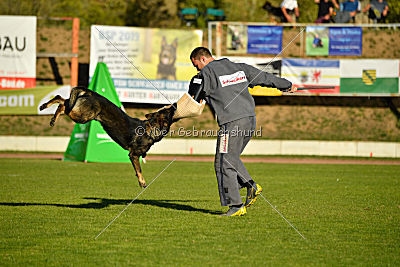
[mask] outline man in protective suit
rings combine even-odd
[[[248,87],[253,87],[257,85],[276,88],[293,92],[297,90],[290,81],[275,76],[243,63],[234,63],[225,58],[216,61],[206,47],[197,47],[191,52],[190,59],[199,72],[191,81],[188,94],[198,102],[205,99],[216,115],[220,130],[218,135],[216,152],[214,165],[217,178],[221,206],[229,206],[229,210],[222,215],[229,216],[240,216],[246,214],[246,208],[253,204],[258,196],[262,191],[262,187],[254,182],[240,158],[241,154],[254,133],[256,126],[255,103],[253,98],[248,91]],[[247,195],[245,203],[241,200],[239,189],[247,187]]]

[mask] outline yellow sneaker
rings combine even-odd
[[[250,206],[256,201],[257,197],[262,191],[263,190],[261,186],[258,184],[254,183],[252,187],[248,188],[247,189],[247,195],[245,205],[245,207],[249,207]]]
[[[247,213],[246,208],[243,204],[241,207],[235,207],[231,206],[230,209],[225,213],[220,215],[223,216],[241,216],[246,214]]]

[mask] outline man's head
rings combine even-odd
[[[190,56],[190,58],[194,67],[199,71],[203,68],[210,62],[214,60],[214,59],[211,54],[211,53],[207,48],[203,47],[196,47],[192,52]]]

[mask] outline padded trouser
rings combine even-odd
[[[221,206],[228,206],[241,204],[243,203],[240,196],[239,190],[244,187],[248,187],[248,182],[253,180],[251,177],[240,158],[241,154],[253,135],[256,127],[256,118],[252,116],[227,123],[221,126],[217,141],[217,145],[214,165],[218,183],[219,194],[221,203]],[[224,139],[223,135],[224,133],[229,135],[226,147],[227,148],[226,153],[221,153],[221,143],[224,143]]]

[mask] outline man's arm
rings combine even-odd
[[[292,83],[289,81],[283,78],[278,77],[269,73],[262,71],[250,65],[243,63],[238,63],[242,66],[241,67],[245,72],[248,79],[249,85],[251,88],[257,85],[276,88],[280,90],[285,90],[291,88],[292,88]]]
[[[283,14],[288,22],[293,22],[291,16],[289,16],[287,12],[285,7],[282,7],[281,9]]]
[[[359,1],[356,9],[356,10],[350,13],[353,18],[357,13],[362,11],[361,8],[361,4]]]
[[[370,9],[370,3],[366,4],[368,5],[361,11],[364,13]]]
[[[337,2],[336,0],[332,0],[332,2],[335,8],[339,9],[340,7]]]
[[[382,13],[382,16],[386,17],[389,9],[389,7],[390,6],[386,5]]]
[[[329,20],[333,15],[333,11],[334,11],[333,7],[329,7],[329,14],[326,15],[326,19]]]
[[[199,73],[198,72],[191,80],[189,86],[188,94],[194,98],[197,102],[199,102],[205,98],[204,81],[204,80],[203,76]]]
[[[295,9],[295,15],[297,19],[299,16],[299,9],[297,6]]]

